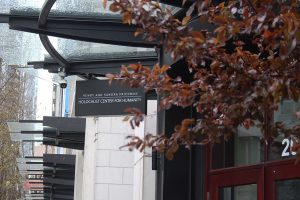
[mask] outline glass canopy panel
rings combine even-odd
[[[30,77],[27,85],[26,90],[28,97],[32,97],[33,101],[28,101],[33,104],[33,110],[38,106],[38,111],[43,111],[47,109],[41,109],[41,105],[47,104],[51,106],[51,99],[47,101],[43,100],[44,97],[52,96],[51,92],[53,83],[50,82],[57,79],[45,71],[38,71],[33,73],[34,70],[30,72],[30,70],[26,69],[27,62],[33,60],[37,60],[39,61],[44,59],[44,55],[46,52],[37,34],[22,32],[9,29],[9,24],[0,24],[1,33],[0,36],[0,57],[8,67],[14,66],[15,67],[26,67],[20,71],[34,75],[34,77]],[[34,116],[29,117],[33,120],[36,116],[41,118],[39,112],[34,112]],[[3,1],[0,1],[0,8],[2,8]],[[43,86],[42,91],[40,88],[41,84]],[[25,4],[27,2],[21,1]],[[50,103],[46,102],[50,101]]]
[[[0,28],[1,32],[0,37],[0,56],[8,65],[12,65],[23,66],[27,64],[28,60],[40,60],[43,58],[46,51],[44,49],[37,34],[22,32],[9,29],[9,25],[0,23]]]
[[[11,9],[17,9],[34,8],[41,8],[44,2],[45,1],[39,0],[1,0],[0,3],[0,12],[3,13],[9,13]]]
[[[19,170],[21,171],[34,170],[42,170],[44,169],[43,164],[24,164],[18,163],[17,165]]]
[[[15,133],[11,133],[10,136],[11,136],[11,140],[14,141],[42,141],[43,139],[43,135],[41,134],[25,134]]]
[[[34,162],[41,162],[42,163],[43,162],[43,158],[17,158],[16,161],[17,159],[17,163],[21,163]]]
[[[4,31],[3,38],[0,38],[1,44],[2,42],[0,55],[8,64],[19,65],[25,65],[29,61],[39,61],[43,60],[43,54],[46,52],[43,47],[37,34],[26,33],[10,30],[9,29],[7,24],[0,24],[4,28],[0,27]],[[73,40],[69,39],[50,37],[50,39],[53,45],[63,56],[67,57],[71,55],[91,54],[100,53],[128,52],[145,51],[149,51],[144,48],[129,47],[114,45],[100,44]],[[105,15],[118,17],[119,14],[111,13],[108,8],[104,9],[101,0],[87,0],[83,1],[75,0],[68,1],[58,0],[54,5],[50,15],[61,16],[78,16],[92,18],[96,18]],[[11,6],[6,6],[7,13],[39,16],[42,5],[41,3],[29,3],[26,1],[15,1],[15,3],[8,4]],[[112,2],[108,2],[109,5]],[[25,7],[21,5],[27,5]],[[10,12],[9,9],[13,9]]]
[[[69,1],[63,0],[57,0],[55,4],[53,5],[52,10],[56,10],[62,12],[74,13],[74,11],[84,13],[87,15],[90,13],[109,14],[115,14],[110,11],[109,10],[109,5],[113,2],[109,1],[108,1],[106,10],[104,8],[101,0],[67,0]],[[0,12],[3,13],[9,13],[11,9],[25,10],[25,9],[29,10],[32,9],[36,10],[39,9],[40,11],[45,1],[39,0],[1,0],[0,3]]]
[[[34,155],[33,148],[33,144],[34,146],[33,142],[22,142],[21,145],[22,148],[20,148],[21,153],[22,157],[24,157],[28,156],[33,157]]]
[[[43,124],[41,123],[28,123],[12,122],[8,122],[7,125],[8,123],[9,131],[12,133],[20,133],[22,131],[42,131],[43,129]]]
[[[114,45],[98,43],[88,42],[69,39],[62,38],[50,37],[52,43],[57,50],[64,58],[68,60],[72,59],[73,60],[91,59],[102,58],[100,59],[107,58],[112,58],[119,55],[122,55],[122,57],[126,57],[126,53],[129,56],[133,56],[136,54],[145,52],[146,53],[148,52],[155,53],[154,49],[152,48],[127,47],[125,46]]]
[[[96,15],[94,14],[104,15],[102,14],[111,15],[117,15],[117,14],[110,11],[109,8],[109,7],[112,2],[113,1],[109,1],[108,0],[106,10],[103,6],[102,0],[67,0],[69,1],[63,0],[57,0],[53,8],[58,11],[61,12],[66,12],[70,14],[82,13],[87,16],[91,14]]]
[[[22,177],[22,178],[26,179],[28,174],[28,172],[26,171],[19,171],[19,173]]]

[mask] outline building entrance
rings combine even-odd
[[[282,132],[272,138],[267,142],[262,139],[261,128],[255,126],[249,129],[242,127],[238,127],[235,135],[228,141],[221,141],[210,149],[208,157],[210,158],[210,165],[207,172],[208,176],[207,184],[209,188],[207,198],[211,200],[300,200],[300,164],[295,163],[296,152],[293,152],[293,136],[286,137]],[[274,113],[270,123],[274,123],[278,121],[283,121],[287,127],[299,124],[299,120],[295,118],[294,112],[300,108],[300,103],[286,100],[280,104],[278,111]]]
[[[210,199],[213,200],[295,200],[300,199],[300,171],[299,169],[300,165],[296,165],[294,159],[251,166],[239,167],[235,167],[222,170],[215,170],[210,173]]]

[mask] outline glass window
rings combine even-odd
[[[275,187],[276,193],[276,200],[296,200],[300,198],[300,189],[299,191],[300,185],[300,179],[294,179],[292,180],[276,181]]]
[[[291,100],[284,100],[279,106],[278,111],[274,113],[274,122],[283,121],[287,128],[290,127],[295,126],[293,125],[299,124],[299,120],[296,118],[295,113],[296,111],[300,109],[300,101],[296,102],[295,102]]]
[[[251,184],[249,185],[235,186],[229,187],[225,187],[220,189],[218,194],[219,198],[217,199],[222,200],[256,200],[257,198],[257,185],[255,184]]]
[[[259,128],[255,127],[248,129],[242,127],[238,127],[238,132],[228,141],[223,141],[219,144],[215,144],[213,148],[212,168],[215,169],[222,168],[239,166],[255,164],[259,163],[263,160],[264,156],[264,152],[263,143],[261,140],[261,133]]]
[[[282,133],[281,133],[271,141],[269,146],[268,147],[268,160],[278,160],[290,158],[296,155],[296,152],[291,151],[291,146],[292,148],[293,144],[292,136],[284,137],[286,136]],[[283,122],[285,126],[285,128],[290,128],[294,126],[299,124],[299,120],[296,117],[295,113],[300,107],[300,100],[299,102],[295,102],[291,100],[284,100],[279,106],[278,110],[274,114],[274,123],[279,122]]]
[[[258,127],[254,127],[249,129],[245,129],[244,127],[239,127],[236,135],[227,142],[223,142],[220,144],[216,144],[213,149],[213,154],[212,165],[213,169],[256,164],[264,160],[264,143],[263,143],[260,129]],[[294,136],[286,136],[282,133],[280,133],[274,138],[268,142],[267,151],[267,160],[271,161],[274,160],[278,160],[287,159],[296,156],[296,152],[293,152],[292,149],[294,142],[292,138]],[[296,118],[295,112],[300,109],[300,102],[295,102],[291,100],[284,100],[279,106],[278,111],[275,112],[273,116],[273,122],[283,122],[285,127],[286,128],[290,128],[296,125],[299,125],[299,119]]]
[[[261,140],[261,133],[259,128],[255,127],[248,129],[247,129],[243,127],[239,127],[238,130],[238,134],[235,138],[235,154],[234,152],[235,158],[235,166],[248,165],[252,164],[256,164],[262,161],[263,159],[263,146]]]

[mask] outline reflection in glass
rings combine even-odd
[[[236,186],[230,187],[220,188],[218,197],[219,196],[218,200],[256,200],[257,198],[257,185],[255,184],[251,184],[249,185]]]
[[[43,59],[43,47],[37,34],[22,32],[9,29],[9,24],[0,24],[0,28],[1,32],[0,37],[0,57],[9,65],[20,65],[25,66],[28,61],[34,61]]]
[[[260,128],[255,127],[248,129],[245,128],[240,126],[238,129],[238,133],[235,137],[235,165],[233,166],[238,166],[245,165],[256,164],[262,161],[263,155],[263,149],[261,141],[261,133],[259,129]]]
[[[276,190],[276,200],[299,200],[300,198],[300,179],[294,179],[294,180],[276,181],[276,186],[275,184]]]
[[[30,8],[33,9],[37,9],[41,8],[44,2],[45,1],[37,0],[1,0],[0,3],[0,12],[3,13],[9,13],[11,9],[26,9]]]
[[[77,12],[84,13],[87,15],[91,13],[100,14],[116,14],[109,10],[109,7],[112,2],[113,1],[109,1],[107,2],[107,6],[105,9],[101,0],[71,0],[67,1],[57,1],[55,7],[55,9],[61,12],[66,12],[75,13]]]
[[[278,112],[277,110],[274,114],[274,122],[284,122],[285,126],[287,127],[291,127],[299,123],[299,120],[296,118],[295,113],[300,107],[300,100],[299,102],[295,102],[291,100],[285,100],[279,105]]]
[[[295,156],[295,152],[291,152],[291,148],[293,145],[293,141],[291,137],[285,138],[284,134],[280,134],[275,138],[273,139],[268,148],[268,160],[278,160],[290,158],[294,156]],[[278,110],[274,114],[274,123],[279,122],[283,122],[285,126],[285,128],[290,128],[298,124],[299,124],[299,120],[296,117],[294,113],[300,108],[300,102],[295,102],[291,100],[284,100],[279,106]]]
[[[97,43],[88,42],[69,39],[63,38],[50,37],[54,43],[58,44],[57,45],[57,50],[62,56],[68,60],[72,60],[91,59],[107,59],[115,57],[112,55],[117,54],[117,55],[121,54],[122,57],[126,57],[126,56],[130,57],[134,56],[137,52],[143,52],[147,55],[148,51],[150,54],[155,52],[154,49],[134,47],[131,47],[116,45]]]
[[[34,156],[34,146],[33,142],[29,142],[30,141],[26,142],[22,142],[21,145],[22,148],[20,149],[21,153],[21,156],[25,157],[29,156],[30,157]]]
[[[263,159],[263,153],[264,151],[263,144],[261,141],[261,133],[259,128],[255,127],[248,129],[242,127],[238,127],[237,133],[227,142],[223,141],[219,144],[216,144],[213,148],[213,161],[212,165],[213,169],[223,168],[230,167],[247,165],[260,163]]]

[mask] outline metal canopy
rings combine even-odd
[[[48,138],[43,140],[43,144],[46,145],[61,147],[67,148],[71,149],[84,150],[84,142],[72,141],[65,140],[59,139],[50,139]]]
[[[51,13],[50,11],[57,0],[46,0],[40,13],[35,10],[29,10],[19,11],[13,10],[8,14],[0,14],[0,23],[9,23],[10,29],[18,30],[22,31],[35,33],[39,34],[40,39],[44,47],[54,60],[51,62],[29,62],[28,64],[33,66],[38,69],[41,68],[46,69],[51,73],[57,73],[63,78],[70,75],[77,75],[85,78],[100,77],[108,73],[117,73],[122,64],[129,64],[139,62],[147,66],[154,65],[157,61],[157,55],[153,56],[149,55],[141,57],[119,57],[111,59],[100,59],[98,58],[91,60],[84,59],[80,60],[67,60],[56,50],[49,40],[48,36],[53,36],[84,41],[126,46],[137,47],[153,47],[157,46],[157,42],[145,41],[142,36],[136,37],[134,33],[137,27],[124,24],[121,19],[120,15],[87,15],[84,13],[78,13],[74,12],[70,15],[61,13]]]
[[[55,154],[44,154],[43,157],[43,161],[46,163],[60,164],[69,165],[75,166],[76,161],[76,157],[75,155],[71,155]]]
[[[50,15],[47,20],[47,24],[46,27],[40,27],[38,21],[39,23],[39,16],[36,14],[32,14],[20,13],[16,14],[10,13],[12,14],[0,14],[0,23],[9,23],[10,29],[34,33],[47,35],[91,42],[110,44],[129,46],[136,47],[149,47],[149,48],[157,46],[156,42],[145,41],[141,36],[135,37],[134,34],[137,27],[133,25],[130,26],[122,22],[121,18],[105,16],[92,18],[90,17],[88,18],[84,16],[64,16],[60,16]]]
[[[43,162],[43,158],[41,157],[36,157],[28,158],[30,157],[26,157],[24,158],[17,158],[17,163],[21,163],[34,162],[38,162],[42,163]]]
[[[35,142],[33,141],[39,142],[43,140],[43,135],[41,134],[28,134],[24,135],[26,134],[16,133],[11,133],[10,136],[11,136],[11,140],[14,141],[30,141]]]
[[[76,60],[69,60],[63,57],[54,47],[47,36],[54,36],[69,39],[108,44],[135,47],[148,47],[152,48],[157,46],[157,41],[145,41],[142,36],[134,36],[137,27],[128,25],[123,23],[120,15],[102,14],[81,13],[71,12],[73,13],[50,12],[56,0],[46,0],[40,12],[35,10],[11,10],[9,14],[0,14],[0,23],[8,23],[11,29],[39,34],[40,39],[44,47],[53,59],[52,61],[36,62],[27,63],[37,69],[43,68],[47,70],[51,73],[56,73],[63,78],[70,75],[77,75],[84,78],[102,77],[109,73],[115,73],[119,72],[120,66],[123,64],[127,65],[133,63],[140,62],[144,65],[149,66],[156,64],[158,60],[158,56],[153,54],[140,57],[139,56],[127,57],[116,57],[112,59],[102,58],[97,58],[90,60],[86,59]]]
[[[96,76],[104,76],[108,73],[119,73],[121,65],[128,65],[134,63],[141,63],[145,66],[154,66],[158,61],[158,57],[156,53],[152,51],[147,52],[143,52],[121,53],[113,53],[114,56],[106,54],[84,55],[78,55],[77,59],[75,58],[66,59],[68,62],[68,68],[66,72],[67,76],[70,75],[88,75],[92,74]],[[36,69],[44,69],[51,73],[58,73],[60,66],[57,62],[52,59],[45,59],[45,61],[35,62],[28,62],[28,66],[32,66]]]
[[[17,163],[19,171],[23,171],[34,170],[41,170],[43,169],[43,165],[42,163],[40,164],[31,164],[21,163]]]
[[[85,133],[86,121],[84,118],[74,118],[52,117],[48,117],[44,116],[42,122],[37,120],[34,124],[34,120],[27,122],[22,121],[18,122],[10,122],[8,123],[11,139],[14,141],[20,141],[43,142],[44,145],[49,145],[68,148],[73,149],[84,150]]]
[[[12,122],[7,122],[8,127],[10,132],[13,133],[20,133],[22,131],[42,131],[43,129],[43,124],[39,121],[37,120],[36,122],[26,123],[19,122],[15,122],[11,121]]]
[[[44,177],[43,181],[44,185],[44,198],[46,199],[50,198],[51,199],[74,199],[74,189],[75,171],[75,167],[76,159],[75,155],[64,155],[48,154],[44,154],[44,163],[45,161],[44,167],[48,167],[50,165],[55,166],[59,165],[60,167],[59,168],[53,167],[56,168],[52,171],[47,168],[45,168],[44,173]]]
[[[48,154],[44,154],[43,157],[35,157],[25,158],[21,161],[31,160],[42,160],[42,162],[28,162],[25,164],[18,164],[20,169],[20,165],[24,171],[27,171],[27,179],[31,185],[29,193],[25,196],[29,199],[35,198],[46,199],[60,199],[57,197],[62,197],[62,199],[74,199],[74,187],[75,173],[76,155],[66,155]]]

